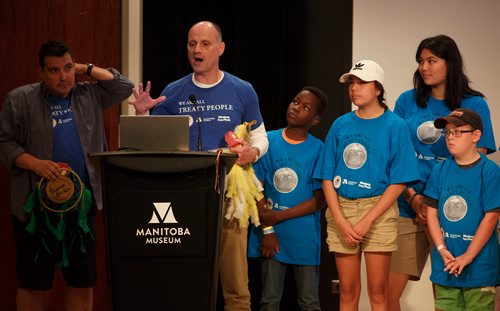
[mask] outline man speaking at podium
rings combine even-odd
[[[151,86],[148,81],[145,90],[141,84],[134,92],[135,100],[128,103],[134,106],[137,115],[145,114],[151,109],[151,114],[190,115],[190,149],[201,151],[211,150],[226,146],[223,135],[245,121],[256,121],[251,130],[250,143],[241,140],[239,146],[229,149],[238,155],[237,164],[242,165],[253,162],[266,153],[268,146],[267,136],[259,106],[258,98],[251,84],[219,69],[219,60],[225,48],[220,27],[213,22],[201,21],[192,26],[188,34],[187,53],[193,72],[182,78],[167,85],[158,99],[152,99],[149,94]],[[247,256],[247,228],[240,228],[237,221],[228,222],[225,218],[222,225],[219,262],[221,282],[225,303],[225,310],[250,310],[250,295],[248,287]]]

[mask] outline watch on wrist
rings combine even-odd
[[[88,63],[87,66],[87,68],[86,75],[90,77],[91,75],[92,69],[93,71],[94,65],[92,63]]]

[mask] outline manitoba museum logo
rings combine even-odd
[[[171,202],[155,202],[153,203],[154,207],[153,212],[150,222],[149,220],[149,224],[170,223],[178,223],[173,212],[173,210],[171,206]]]
[[[136,228],[136,237],[143,239],[144,244],[182,244],[183,240],[183,237],[191,235],[189,228],[178,225],[173,227],[172,224],[177,224],[179,223],[175,217],[171,202],[153,202],[154,207],[152,213],[152,215],[147,227],[140,228]]]

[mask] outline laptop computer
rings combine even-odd
[[[119,138],[119,149],[123,151],[127,149],[137,151],[189,151],[189,116],[185,115],[160,115],[148,116],[120,115]]]

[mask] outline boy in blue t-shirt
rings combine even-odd
[[[427,214],[429,232],[436,246],[433,251],[431,280],[436,286],[435,309],[450,310],[494,310],[495,287],[500,281],[500,249],[497,235],[495,231],[500,213],[500,167],[476,150],[476,146],[481,137],[483,128],[480,116],[472,110],[460,108],[453,111],[446,117],[439,118],[434,121],[434,127],[444,129],[447,147],[451,155],[447,160],[436,165],[433,170],[425,190],[426,202],[429,206]]]
[[[308,133],[309,129],[319,123],[327,105],[327,98],[322,91],[314,87],[305,87],[295,97],[287,109],[287,128],[268,132],[269,150],[254,166],[257,177],[264,183],[265,198],[259,202],[260,228],[252,227],[248,246],[248,257],[263,257],[261,266],[262,276],[262,295],[259,310],[279,310],[283,290],[285,274],[288,267],[293,268],[296,282],[298,304],[301,310],[320,310],[318,294],[320,254],[321,253],[320,228],[320,211],[324,206],[324,199],[320,182],[311,177],[322,147],[322,142]]]

